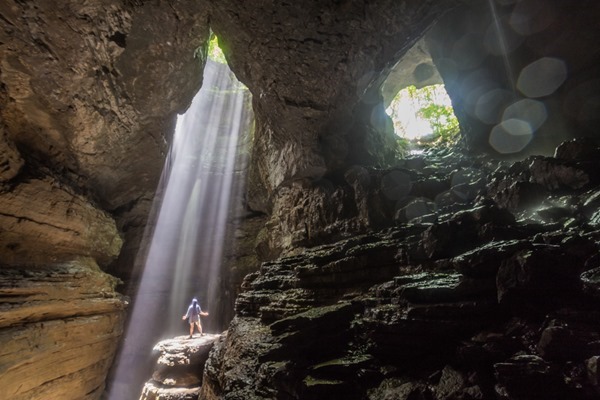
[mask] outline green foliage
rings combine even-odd
[[[406,113],[406,104],[410,104],[411,109],[416,110],[416,115],[425,120],[431,128],[433,136],[433,141],[440,144],[448,144],[455,143],[458,139],[460,129],[458,121],[449,102],[442,85],[433,85],[418,89],[414,86],[410,86],[399,92],[392,101],[388,110],[393,121],[395,130],[397,135],[403,138],[414,136],[411,132],[407,132],[407,128],[403,119],[407,117],[401,114],[402,112]],[[405,105],[404,109],[400,107],[401,103]]]
[[[431,103],[419,110],[419,114],[430,123],[433,130],[433,134],[438,137],[443,141],[449,141],[454,142],[459,134],[460,130],[459,124],[451,106]]]
[[[223,52],[219,45],[217,36],[213,32],[210,39],[208,49],[208,58],[215,62],[221,63],[223,64],[227,64],[227,61]]]
[[[203,66],[206,61],[207,57],[207,50],[208,46],[205,43],[194,50],[194,54],[193,55],[194,59],[199,59],[201,64],[202,64]]]
[[[459,123],[454,113],[452,106],[449,105],[439,104],[435,91],[437,85],[431,85],[418,90],[412,85],[414,96],[421,96],[426,104],[419,109],[418,113],[421,117],[428,121],[433,130],[433,134],[443,142],[455,142],[460,131]]]
[[[403,158],[408,155],[411,147],[410,141],[407,139],[403,137],[398,137],[396,141],[396,157],[399,158]]]

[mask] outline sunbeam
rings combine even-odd
[[[236,80],[226,64],[220,64],[209,60],[205,68],[203,85],[186,113],[178,117],[172,148],[166,163],[161,182],[162,197],[155,202],[157,219],[149,223],[153,228],[147,250],[138,256],[136,264],[143,263],[144,268],[131,311],[123,343],[114,370],[109,392],[109,400],[125,400],[138,397],[144,380],[149,376],[151,350],[155,342],[166,337],[185,334],[189,327],[180,319],[192,297],[197,297],[204,311],[218,310],[221,262],[225,245],[227,222],[236,217],[230,214],[232,197],[243,184],[244,153],[239,137],[250,132],[251,113],[248,90]],[[211,320],[211,315],[204,325],[207,331],[223,328]]]

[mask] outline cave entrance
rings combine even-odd
[[[208,49],[208,59],[214,62],[221,64],[227,64],[227,61],[223,52],[219,45],[219,41],[217,36],[213,33],[211,33]]]
[[[400,137],[408,141],[427,142],[433,141],[454,142],[459,132],[459,124],[452,107],[450,99],[443,84],[435,84],[419,88],[411,85],[399,91],[387,107],[386,112],[392,119],[395,132]]]
[[[403,149],[411,151],[423,147],[442,144],[447,145],[454,144],[458,139],[460,130],[459,123],[452,107],[451,101],[437,68],[433,62],[426,39],[422,38],[410,49],[403,56],[390,70],[386,79],[380,88],[386,112],[392,120],[395,133],[399,138],[399,143]]]

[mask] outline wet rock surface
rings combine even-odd
[[[431,221],[394,219],[394,205],[375,209],[390,220],[362,234],[331,241],[328,245],[305,247],[263,264],[258,271],[246,277],[236,304],[236,315],[225,338],[217,344],[207,363],[200,399],[301,399],[324,398],[371,399],[393,398],[406,399],[594,399],[600,395],[596,370],[599,335],[597,269],[600,232],[582,213],[595,214],[598,208],[583,209],[582,204],[595,204],[594,195],[600,188],[590,178],[585,185],[543,185],[550,196],[540,202],[548,204],[558,198],[569,214],[543,213],[524,204],[504,202],[506,187],[500,191],[498,181],[555,182],[566,177],[562,172],[579,159],[544,158],[554,168],[545,170],[541,179],[536,158],[513,165],[449,151],[432,150],[416,162],[404,160],[400,183],[391,185],[409,196],[416,182],[447,181],[423,198],[435,204]],[[385,204],[386,189],[365,196],[371,204]],[[450,203],[439,199],[442,190],[463,200]],[[353,190],[331,184],[329,193],[347,189],[350,198]],[[366,170],[361,175],[372,177],[374,172]]]

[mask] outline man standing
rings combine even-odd
[[[200,334],[203,335],[202,327],[200,320],[200,316],[208,316],[208,313],[202,311],[197,299],[193,298],[192,302],[189,306],[186,313],[182,318],[184,320],[189,317],[190,330],[190,334],[189,338],[193,338],[194,325],[196,325]]]

